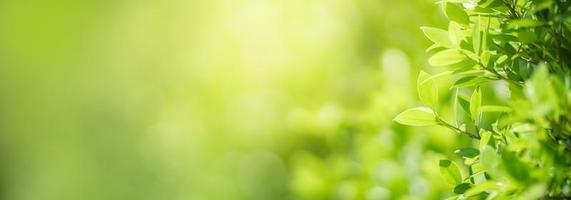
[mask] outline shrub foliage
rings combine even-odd
[[[421,71],[418,77],[417,87],[419,98],[425,106],[409,109],[396,116],[394,120],[399,123],[412,126],[425,126],[436,125],[448,128],[459,134],[472,138],[473,145],[456,150],[453,156],[438,163],[444,181],[449,183],[454,194],[450,199],[552,199],[571,198],[571,58],[571,1],[559,0],[483,0],[479,1],[459,0],[446,0],[440,3],[450,22],[447,30],[430,27],[421,28],[429,40],[435,43],[426,50],[431,54],[428,63],[436,67],[434,75]],[[448,78],[455,80],[450,86],[453,95],[446,97],[439,96],[437,81]],[[452,114],[442,114],[449,111],[443,108],[450,108]]]

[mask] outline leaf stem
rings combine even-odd
[[[479,135],[470,133],[466,131],[462,130],[459,128],[454,126],[443,120],[439,117],[437,115],[436,119],[439,126],[440,125],[444,127],[448,128],[460,134],[464,134],[474,139],[480,140],[480,136]]]

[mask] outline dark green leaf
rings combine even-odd
[[[464,194],[467,190],[471,188],[471,185],[468,183],[464,183],[457,185],[454,189],[454,193],[459,194]]]
[[[480,153],[480,151],[479,150],[474,148],[468,147],[469,148],[465,148],[457,149],[457,150],[453,152],[460,157],[465,158],[473,158],[479,155]]]

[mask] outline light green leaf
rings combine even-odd
[[[478,56],[479,54],[481,42],[481,36],[480,21],[480,17],[479,15],[474,25],[473,30],[472,40],[473,44],[474,51]]]
[[[525,86],[525,95],[531,100],[536,102],[540,102],[542,98],[546,96],[549,89],[551,89],[551,86],[547,80],[549,79],[549,73],[547,68],[545,65],[541,65],[539,66],[538,66],[533,75],[531,79],[531,80],[526,81]]]
[[[460,5],[452,3],[445,3],[445,13],[448,18],[453,21],[457,22],[461,24],[468,25],[470,21],[469,22],[469,17],[468,15]]]
[[[482,150],[484,146],[486,146],[489,142],[491,138],[492,133],[483,129],[481,129],[479,135],[480,133],[480,138],[481,136],[479,143],[479,149]]]
[[[421,71],[418,77],[417,82],[417,90],[419,97],[420,100],[427,105],[431,107],[436,107],[438,102],[438,87],[436,86],[434,81],[431,75],[423,71]]]
[[[441,77],[442,77],[453,74],[453,71],[444,71],[442,72],[431,76],[426,79],[424,79],[421,83],[421,84],[425,84],[426,82],[435,80]]]
[[[452,185],[457,185],[462,183],[462,175],[457,165],[453,162],[449,160],[440,160],[439,163],[440,172],[446,181],[448,183]]]
[[[478,76],[469,76],[458,79],[453,85],[452,88],[462,88],[474,86],[483,83],[488,82],[489,80],[485,78]]]
[[[450,21],[448,29],[449,37],[450,40],[453,46],[457,48],[460,44],[464,37],[459,24],[453,21]]]
[[[475,121],[477,122],[480,114],[480,110],[482,98],[482,96],[480,88],[477,88],[473,93],[470,99],[470,108],[471,118]]]
[[[437,124],[436,117],[435,113],[430,108],[424,107],[416,107],[418,108],[413,108],[406,110],[395,117],[394,120],[398,123],[411,126],[424,126],[435,125]]]
[[[433,66],[445,66],[449,65],[456,64],[463,61],[465,58],[465,56],[457,50],[453,49],[446,49],[448,50],[444,50],[437,53],[431,57],[430,58],[428,62]]]
[[[456,73],[455,74],[459,76],[483,76],[488,72],[484,70],[475,69],[477,70],[472,70],[464,71]]]
[[[464,54],[469,58],[476,62],[479,62],[479,58],[480,59],[478,55],[471,51],[466,50],[464,49],[460,49],[460,52]]]
[[[488,67],[488,66],[490,59],[491,55],[490,51],[485,50],[485,52],[484,50],[480,57],[481,63],[485,66],[483,67]]]
[[[489,32],[490,21],[490,17],[488,17],[486,21],[487,21],[487,25],[484,27],[483,36],[482,34],[482,39],[481,44],[482,42],[481,50],[484,51],[488,50],[488,46],[487,48],[488,43],[487,39]]]
[[[451,48],[452,44],[449,38],[449,35],[447,31],[442,29],[430,27],[421,27],[421,29],[427,38],[433,42],[437,45],[442,46],[447,48]]]
[[[480,156],[482,167],[487,173],[493,177],[496,177],[498,164],[500,159],[498,155],[491,146],[485,145],[484,145],[481,150],[481,154]]]
[[[433,50],[442,47],[440,45],[434,44],[432,45],[425,50],[425,52],[429,52]]]
[[[508,22],[508,28],[514,29],[525,28],[540,26],[545,25],[545,23],[543,22],[531,19],[515,19]]]
[[[507,61],[508,56],[507,55],[503,55],[499,57],[499,58],[494,62],[499,65],[500,64],[502,64],[506,59]]]

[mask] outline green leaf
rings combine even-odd
[[[469,25],[469,17],[468,15],[460,5],[452,3],[445,3],[445,13],[447,17],[451,20],[459,23],[465,25]]]
[[[545,22],[543,22],[531,19],[515,19],[510,21],[509,20],[507,27],[511,29],[527,28],[545,25]]]
[[[449,38],[449,35],[447,31],[442,29],[430,27],[421,27],[421,29],[427,38],[433,42],[437,45],[442,46],[447,48],[451,48],[452,44]]]
[[[464,41],[464,37],[460,27],[457,22],[451,21],[450,21],[448,30],[449,36],[449,38],[453,46],[457,48],[460,44],[463,39]]]
[[[481,50],[484,51],[488,50],[488,46],[487,48],[488,43],[487,38],[489,33],[490,21],[490,17],[488,17],[486,21],[487,21],[487,25],[485,26],[484,31],[482,36],[482,40],[481,44],[482,42]]]
[[[406,110],[395,117],[394,120],[398,123],[411,126],[424,126],[435,125],[437,124],[436,117],[435,113],[430,108],[424,107],[416,107],[418,108],[413,108]]]
[[[526,31],[523,30],[518,32],[518,37],[521,42],[528,43],[532,43],[538,40],[536,33],[529,31],[526,30]]]
[[[427,82],[432,81],[441,77],[442,77],[453,74],[453,71],[444,71],[435,75],[433,75],[427,78],[420,82],[420,84],[425,84]],[[425,73],[426,74],[430,75],[431,74]]]
[[[543,97],[547,96],[547,90],[551,88],[551,86],[547,80],[549,79],[549,73],[547,67],[543,65],[539,65],[533,74],[531,80],[526,81],[525,86],[525,95],[531,100],[537,102],[541,101]]]
[[[455,150],[454,153],[460,157],[465,158],[474,158],[480,154],[480,152],[479,150],[474,148],[469,147],[467,148],[463,148]]]
[[[436,49],[440,48],[442,46],[435,44],[432,45],[425,50],[425,52],[429,52]]]
[[[470,99],[470,109],[471,117],[474,121],[478,121],[478,118],[480,114],[480,110],[482,98],[481,92],[480,88],[477,88],[473,93]]]
[[[504,112],[508,113],[513,111],[513,109],[509,107],[505,106],[489,105],[483,105],[485,106],[481,106],[481,109],[480,107],[481,112]]]
[[[475,53],[474,52],[463,49],[460,49],[460,52],[466,55],[467,57],[476,62],[479,62],[480,57]]]
[[[508,56],[507,55],[503,55],[499,57],[495,62],[497,64],[502,64],[506,59],[507,61]]]
[[[478,76],[467,76],[469,77],[464,77],[459,79],[453,84],[452,88],[462,88],[469,87],[481,84],[489,81],[488,79]]]
[[[479,149],[482,150],[484,146],[486,146],[489,142],[491,138],[492,133],[483,129],[481,129],[480,133],[479,133],[481,137],[479,143]]]
[[[455,64],[462,62],[465,58],[465,56],[457,50],[453,49],[446,49],[448,50],[444,50],[437,53],[431,57],[430,58],[428,62],[433,66],[445,66]]]
[[[490,51],[484,50],[480,57],[480,59],[481,63],[485,66],[483,67],[488,67],[488,66],[490,59],[491,55]]]
[[[464,71],[456,73],[454,74],[461,76],[483,76],[488,72],[484,70],[480,70],[476,69],[477,70],[472,70]]]
[[[481,42],[481,36],[480,21],[480,17],[479,15],[474,25],[473,30],[472,40],[473,44],[474,52],[479,55],[480,48]]]
[[[508,173],[510,175],[515,179],[525,183],[530,177],[530,173],[531,169],[529,169],[529,164],[527,163],[522,162],[514,152],[503,151],[502,157],[503,165]]]
[[[436,86],[434,81],[430,74],[427,73],[423,71],[421,71],[418,77],[417,82],[417,90],[419,97],[420,100],[427,105],[431,107],[436,107],[438,102],[438,87]]]
[[[464,183],[457,185],[454,189],[454,193],[459,194],[464,194],[467,190],[471,188],[471,185],[468,183]]]
[[[464,98],[466,97],[458,96],[458,102],[462,108],[466,113],[469,113],[470,112],[469,105],[470,105],[469,101]]]
[[[499,161],[500,160],[498,155],[491,146],[485,145],[481,148],[481,153],[480,157],[483,170],[485,170],[490,176],[495,177],[497,176],[497,169]]]
[[[459,169],[455,163],[449,160],[440,160],[439,162],[440,172],[441,174],[447,182],[448,183],[452,185],[457,185],[461,183],[462,183],[462,175]]]

